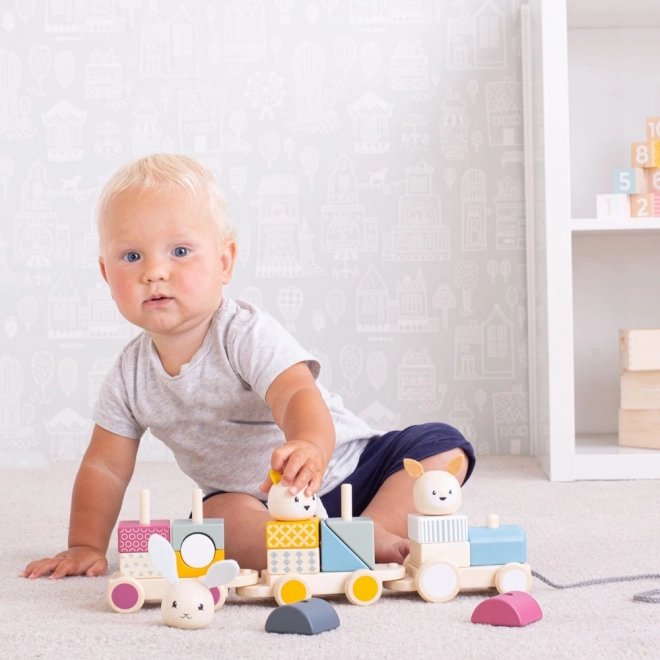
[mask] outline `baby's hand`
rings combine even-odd
[[[316,444],[305,440],[291,440],[276,448],[273,452],[271,459],[271,468],[277,472],[283,473],[281,483],[285,486],[289,486],[289,492],[294,495],[303,490],[309,496],[317,492],[320,487],[325,470],[326,464],[322,451]],[[268,476],[260,486],[261,492],[268,492],[272,484]]]
[[[102,552],[92,547],[81,546],[71,548],[51,558],[46,558],[31,562],[19,576],[34,579],[50,572],[49,579],[57,579],[69,575],[84,575],[90,577],[100,576],[106,573],[108,565],[106,558]]]

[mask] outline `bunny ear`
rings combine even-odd
[[[158,534],[153,534],[149,539],[148,545],[149,557],[152,563],[159,572],[169,583],[173,584],[178,581],[178,577],[175,552],[169,542]]]
[[[214,563],[203,578],[204,583],[209,589],[213,587],[219,587],[229,583],[239,574],[240,568],[236,561],[232,560],[225,560]]]

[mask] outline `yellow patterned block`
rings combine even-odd
[[[319,547],[319,518],[312,518],[308,520],[296,521],[270,521],[266,523],[266,544],[268,549],[310,549]]]
[[[213,559],[206,565],[202,567],[193,567],[188,565],[183,559],[180,551],[175,551],[177,567],[177,571],[179,578],[199,577],[205,575],[209,567],[214,563],[221,560],[224,560],[225,556],[224,549],[219,549],[215,551]]]

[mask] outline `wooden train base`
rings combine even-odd
[[[459,567],[447,560],[428,560],[419,567],[406,564],[407,575],[402,579],[383,582],[386,589],[398,592],[417,592],[425,601],[437,603],[451,601],[461,590],[482,590],[495,587],[500,594],[512,591],[529,592],[532,580],[530,565],[513,562],[504,565]]]
[[[138,611],[146,602],[160,603],[170,585],[164,578],[158,577],[145,579],[128,576],[120,572],[116,572],[110,578],[106,594],[107,601],[111,609],[119,613],[130,613]],[[244,588],[248,585],[257,584],[259,577],[257,571],[249,569],[241,569],[239,575],[230,583],[221,587],[215,587],[210,590],[214,599],[214,607],[216,611],[221,608],[225,601],[231,588]]]
[[[272,574],[267,571],[262,571],[261,578],[258,583],[236,589],[236,595],[251,598],[263,598],[274,597],[278,605],[287,605],[316,596],[336,595],[344,593],[351,604],[364,606],[373,604],[381,597],[384,581],[395,581],[405,577],[406,571],[405,567],[398,564],[377,564],[374,570],[364,569],[353,571],[325,572],[313,574]]]

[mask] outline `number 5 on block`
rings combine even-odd
[[[641,194],[649,192],[648,187],[648,181],[646,172],[643,168],[637,167],[615,169],[614,174],[614,192],[628,194]]]

